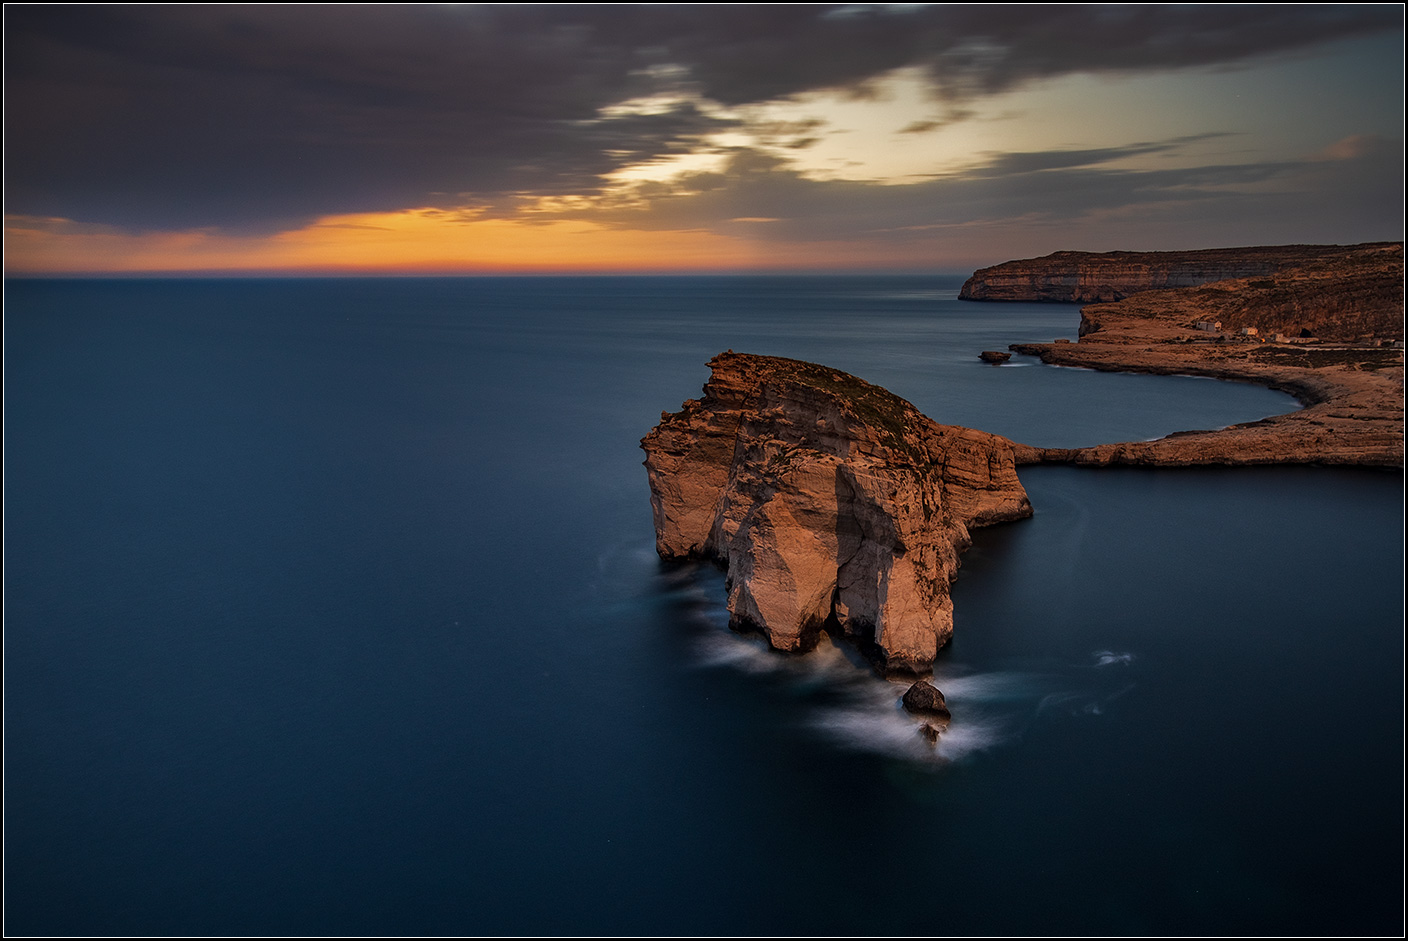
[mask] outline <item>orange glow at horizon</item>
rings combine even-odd
[[[5,236],[7,274],[194,273],[242,272],[351,274],[598,272],[698,271],[771,267],[811,268],[878,260],[861,245],[832,243],[799,245],[757,242],[700,230],[632,230],[579,221],[526,222],[476,218],[463,212],[428,209],[325,217],[306,227],[262,237],[227,235],[212,231],[133,233],[58,219],[7,218]]]

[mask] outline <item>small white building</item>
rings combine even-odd
[[[1253,337],[1257,336],[1259,332],[1257,327],[1253,326],[1248,326],[1240,329],[1239,334],[1243,336]]]

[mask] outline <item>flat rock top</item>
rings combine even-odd
[[[1197,336],[1188,332],[1198,320],[1215,320],[1228,332],[1251,326],[1263,333],[1281,332],[1289,336],[1307,335],[1321,340],[1404,339],[1403,302],[1404,257],[1401,243],[1360,247],[1260,276],[1225,279],[1195,287],[1147,291],[1115,303],[1091,305],[1083,309],[1082,337],[1101,331],[1105,336],[1089,336],[1093,342],[1119,342],[1126,332],[1138,343],[1167,331],[1181,332],[1183,339]]]
[[[777,387],[789,387],[824,396],[851,413],[874,430],[892,436],[900,436],[920,424],[928,425],[933,423],[907,401],[885,389],[844,372],[814,363],[786,358],[734,352],[730,350],[709,361],[713,374],[705,389],[707,393],[729,399],[730,386],[751,387],[764,383]]]
[[[1350,245],[1328,245],[1298,244],[1274,246],[1254,246],[1176,251],[1114,251],[1104,252],[1060,251],[1035,258],[1010,261],[983,269],[979,273],[1009,266],[1040,267],[1068,267],[1074,264],[1095,265],[1125,265],[1133,263],[1153,265],[1200,264],[1238,264],[1263,261],[1286,267],[1296,267],[1311,263],[1344,259],[1396,249],[1401,255],[1402,243],[1381,242]]]
[[[1228,279],[1262,279],[1296,270],[1302,277],[1376,279],[1383,281],[1363,296],[1391,294],[1396,286],[1390,282],[1395,265],[1399,274],[1398,293],[1401,299],[1402,243],[1365,243],[1357,245],[1286,245],[1165,252],[1091,252],[1063,251],[1036,258],[1014,260],[977,270],[964,284],[958,297],[969,300],[1081,302],[1117,301],[1142,292],[1203,285]],[[1295,300],[1283,295],[1280,301]]]
[[[1134,442],[1071,450],[1045,449],[1037,459],[1160,464],[1323,463],[1403,467],[1403,416],[1404,256],[1401,242],[1346,247],[1285,247],[1326,249],[1317,259],[1263,275],[1225,279],[1197,286],[1144,291],[1117,302],[1089,304],[1081,309],[1080,341],[1074,344],[1018,344],[1012,348],[1055,364],[1119,371],[1201,375],[1263,384],[1296,394],[1306,409],[1222,430],[1183,434],[1153,442]],[[1023,450],[1018,459],[1030,461],[1034,455]]]

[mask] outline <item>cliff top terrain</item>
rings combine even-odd
[[[1323,259],[1333,259],[1383,248],[1403,247],[1401,242],[1372,242],[1347,245],[1329,244],[1294,244],[1270,246],[1253,246],[1167,251],[1139,251],[1117,250],[1098,252],[1062,250],[1032,259],[1013,260],[979,270],[975,275],[1012,266],[1022,266],[1044,263],[1063,266],[1073,263],[1094,265],[1109,264],[1142,264],[1153,265],[1196,264],[1219,265],[1272,264],[1283,267],[1294,267]]]
[[[1402,243],[1367,243],[1356,245],[1286,245],[1170,252],[1136,252],[1118,251],[1102,253],[1063,251],[1032,259],[1016,260],[978,270],[963,285],[959,297],[966,300],[1085,302],[1116,301],[1144,291],[1195,286],[1230,279],[1255,279],[1298,268],[1370,268],[1384,263],[1384,256],[1397,252],[1401,271]]]
[[[1122,336],[1153,337],[1156,331],[1168,330],[1168,339],[1194,339],[1197,323],[1220,322],[1222,333],[1255,327],[1259,335],[1359,343],[1404,339],[1404,252],[1402,243],[1378,243],[1325,254],[1311,260],[1261,276],[1230,278],[1183,289],[1139,291],[1120,303],[1091,305],[1082,310],[1082,337],[1102,331],[1101,342],[1119,342]]]
[[[1152,442],[1134,442],[1071,450],[1018,448],[1020,461],[1066,460],[1078,463],[1212,464],[1315,463],[1403,466],[1404,439],[1403,420],[1404,255],[1402,243],[1371,243],[1357,246],[1291,246],[1245,250],[1290,258],[1292,249],[1301,252],[1299,263],[1265,273],[1170,289],[1130,289],[1122,301],[1087,305],[1081,311],[1079,343],[1019,344],[1010,348],[1054,364],[1118,371],[1200,375],[1262,384],[1295,394],[1306,407],[1299,411],[1221,430],[1185,433]],[[1009,271],[1026,270],[1035,278],[1015,300],[1028,300],[1072,273],[1051,260],[1070,253],[1060,253],[1041,259],[1008,263]],[[1015,296],[1019,286],[1009,280],[1004,290]],[[1173,256],[1197,253],[1146,253]]]

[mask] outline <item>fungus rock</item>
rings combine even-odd
[[[643,439],[658,553],[665,559],[710,558],[726,568],[730,623],[735,629],[760,631],[775,649],[790,651],[808,650],[824,627],[838,629],[888,671],[923,672],[952,634],[951,584],[971,528],[1030,516],[1032,508],[1016,475],[1012,442],[992,434],[932,422],[903,399],[845,373],[807,362],[727,352],[713,359],[703,398],[685,402],[681,411],[669,414]]]

